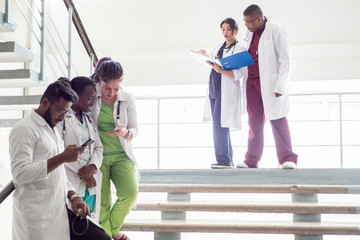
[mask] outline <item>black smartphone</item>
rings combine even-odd
[[[89,146],[96,141],[92,139],[89,139],[80,146]]]

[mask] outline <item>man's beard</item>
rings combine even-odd
[[[46,121],[51,128],[54,128],[54,124],[53,126],[52,121],[51,115],[50,108],[48,108],[45,113],[44,116],[45,121]]]

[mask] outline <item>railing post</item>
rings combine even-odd
[[[45,48],[45,0],[42,0],[41,3],[41,24],[40,29],[41,33],[40,44],[40,80],[43,81],[44,79],[44,66]]]
[[[159,170],[160,166],[160,100],[158,97],[157,102],[157,167]]]
[[[72,23],[73,7],[70,5],[68,9],[68,63],[67,67],[68,75],[68,79],[71,79],[71,53],[72,35]]]
[[[343,127],[342,122],[343,124],[342,109],[342,98],[341,94],[338,95],[339,99],[339,125],[340,143],[339,141],[340,147],[340,154],[341,168],[343,168]]]
[[[6,24],[9,23],[9,12],[10,14],[9,10],[10,12],[9,0],[5,0],[5,8],[4,21]]]
[[[90,56],[90,69],[89,67],[90,71],[89,75],[90,77],[93,73],[94,65],[93,66],[94,58],[94,54],[91,53]]]
[[[321,214],[304,214],[294,213],[293,216],[293,221],[318,222],[321,222]],[[317,194],[292,194],[292,202],[311,202],[316,203],[318,202],[318,198]],[[295,236],[295,240],[323,240],[323,236],[321,235],[300,235],[296,234]]]

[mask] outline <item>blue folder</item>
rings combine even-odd
[[[249,51],[243,51],[221,59],[218,59],[218,62],[219,60],[221,64],[223,69],[228,70],[236,69],[240,68],[254,64],[254,62],[249,53],[247,52]]]

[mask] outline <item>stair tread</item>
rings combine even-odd
[[[213,219],[198,219],[176,220],[143,219],[142,219],[127,219],[124,223],[121,229],[123,231],[143,231],[166,232],[212,232],[235,233],[256,233],[287,234],[301,234],[314,235],[331,234],[340,235],[344,234],[351,235],[355,235],[360,234],[360,223],[338,222],[312,222],[280,221],[239,220]]]
[[[40,75],[39,73],[29,69],[19,69],[15,70],[1,70],[0,73],[0,87],[5,88],[12,88],[21,87],[19,88],[28,87],[43,87],[48,85],[48,80],[45,78],[44,80],[40,80]]]
[[[0,62],[26,62],[33,61],[35,57],[34,53],[32,52],[28,49],[13,41],[10,41],[6,42],[0,42]]]

